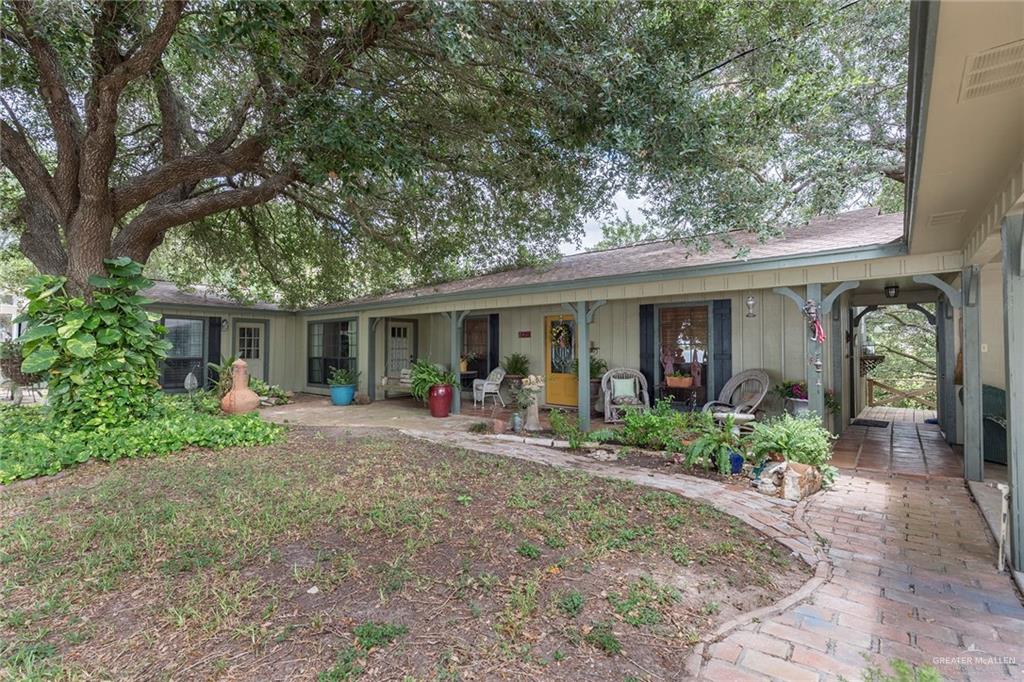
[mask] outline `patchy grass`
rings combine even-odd
[[[776,599],[806,579],[805,569],[790,562],[783,550],[725,514],[670,494],[497,457],[458,451],[380,432],[362,438],[339,432],[296,429],[281,445],[213,451],[195,450],[162,458],[85,465],[61,480],[7,490],[0,498],[0,679],[193,678],[283,679],[436,678],[549,675],[622,679],[652,671],[668,680],[680,676],[687,644],[725,618]]]

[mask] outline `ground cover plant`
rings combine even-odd
[[[189,447],[201,447],[219,450],[229,446],[269,444],[280,437],[282,427],[262,420],[256,415],[219,416],[202,411],[202,402],[181,397],[162,397],[151,409],[149,418],[102,430],[67,430],[54,423],[44,408],[36,406],[0,406],[0,484],[7,484],[17,480],[55,474],[69,467],[94,459],[110,462],[133,457],[163,455]]]
[[[679,676],[690,644],[725,618],[778,599],[808,578],[808,570],[739,520],[676,495],[489,455],[460,451],[383,432],[366,434],[295,427],[285,441],[270,446],[227,449],[215,455],[203,449],[123,462],[117,467],[84,467],[59,480],[8,490],[0,502],[0,677],[243,679],[480,679],[497,676],[614,679]]]

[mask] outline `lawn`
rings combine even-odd
[[[807,579],[807,569],[779,547],[730,516],[671,494],[498,457],[450,449],[383,432],[358,434],[295,428],[281,444],[213,451],[196,449],[157,458],[86,464],[59,480],[0,491],[0,678],[315,679],[471,679],[497,676],[626,679],[678,678],[691,643],[730,615],[774,601]]]

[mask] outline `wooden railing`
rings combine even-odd
[[[906,390],[896,388],[874,379],[869,378],[866,380],[867,386],[867,406],[891,406],[897,401],[903,399],[912,399],[926,406],[930,409],[936,409],[936,404],[933,399],[925,397],[929,394],[934,395],[936,388],[935,383],[927,384],[919,388]],[[885,393],[880,397],[876,397],[876,386]]]

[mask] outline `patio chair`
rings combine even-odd
[[[703,411],[715,414],[755,414],[770,388],[770,380],[765,370],[751,369],[736,374],[727,381],[720,393],[718,400],[712,401],[704,405]]]
[[[606,423],[622,422],[625,411],[628,407],[647,409],[651,406],[647,382],[643,374],[637,370],[626,368],[618,368],[610,370],[604,374],[601,380],[601,385],[604,398],[604,419]]]
[[[488,395],[493,395],[492,399],[495,404],[500,401],[502,406],[505,407],[504,400],[500,393],[500,386],[506,375],[506,370],[500,366],[491,371],[485,379],[473,379],[473,390],[474,406],[478,405],[483,406]]]

